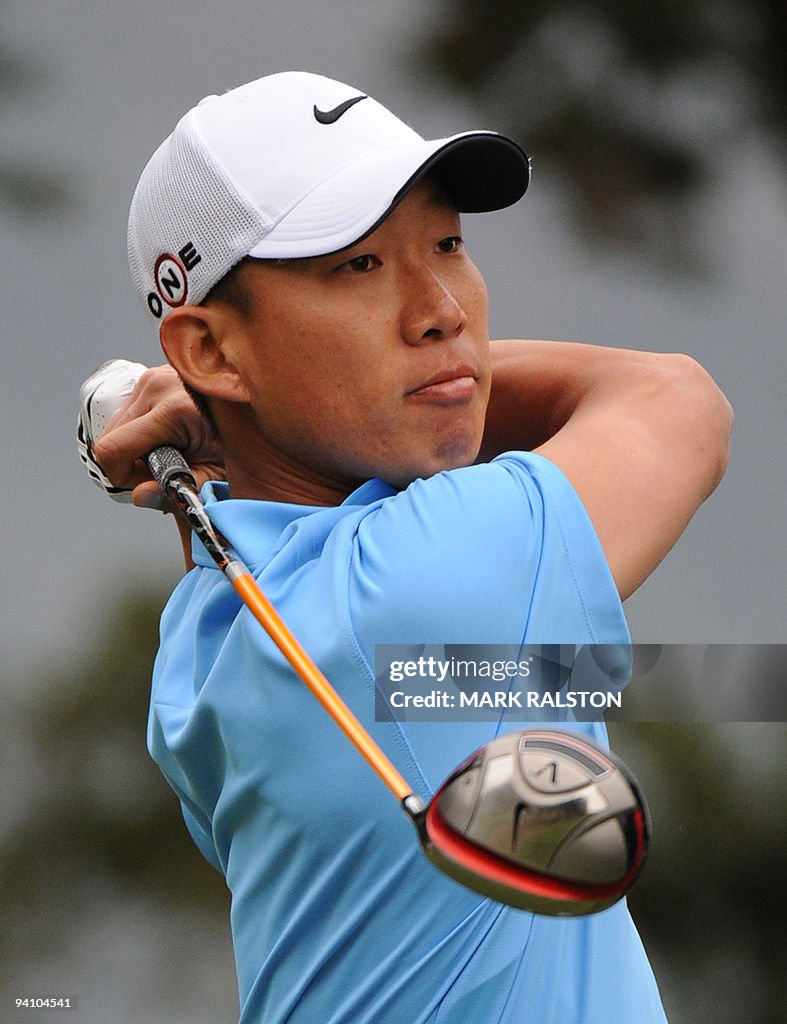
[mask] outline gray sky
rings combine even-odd
[[[172,525],[154,513],[119,507],[102,497],[81,471],[75,449],[76,398],[80,382],[101,360],[120,355],[150,363],[159,360],[158,345],[130,284],[125,255],[125,223],[130,196],[142,166],[182,113],[202,97],[272,71],[298,66],[341,78],[375,95],[428,136],[473,127],[498,127],[491,118],[424,88],[404,61],[427,5],[412,1],[238,0],[229,6],[181,1],[116,3],[8,0],[0,31],[9,44],[45,72],[41,85],[5,107],[0,137],[4,153],[35,157],[61,168],[75,190],[73,209],[45,220],[23,220],[1,206],[3,363],[2,468],[6,487],[4,607],[0,622],[4,685],[15,686],[35,668],[45,684],[46,666],[89,645],[103,606],[125,582],[177,580],[181,560]],[[565,338],[692,353],[708,367],[732,400],[738,414],[733,459],[727,478],[657,573],[627,605],[632,630],[639,643],[784,643],[787,549],[785,506],[787,407],[785,337],[787,233],[784,182],[763,146],[731,150],[713,191],[701,208],[703,244],[711,271],[703,280],[677,280],[615,253],[604,260],[581,249],[566,227],[558,182],[540,174],[537,152],[532,190],[515,211],[466,219],[466,235],[491,289],[493,335]]]

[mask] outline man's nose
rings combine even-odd
[[[450,338],[461,334],[466,325],[467,315],[448,284],[442,280],[430,269],[426,268],[417,273],[409,274],[403,288],[401,324],[402,335],[409,345],[418,345],[428,341]]]

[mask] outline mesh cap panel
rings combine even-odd
[[[188,281],[184,301],[199,303],[218,280],[253,248],[269,227],[264,217],[247,199],[237,183],[232,182],[195,132],[183,130],[189,115],[155,153],[136,191],[132,202],[129,235],[129,260],[132,277],[140,293],[159,295],[165,302],[169,296],[156,285],[155,268],[162,255],[169,254],[185,266]],[[194,252],[185,259],[180,254],[188,245]],[[199,261],[187,267],[198,255]]]

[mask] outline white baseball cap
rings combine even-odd
[[[134,282],[151,315],[158,321],[183,303],[200,303],[216,283],[242,258],[300,258],[335,252],[358,242],[384,219],[419,178],[433,170],[462,213],[506,208],[523,196],[529,181],[529,160],[517,144],[496,132],[474,131],[427,141],[376,101],[353,87],[307,72],[285,72],[265,77],[218,96],[209,96],[188,112],[152,157],[141,176],[131,203],[128,231],[129,264]]]

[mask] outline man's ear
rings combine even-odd
[[[165,356],[185,383],[205,396],[232,402],[247,402],[250,397],[248,390],[230,355],[233,346],[227,342],[232,333],[241,327],[238,318],[224,309],[194,305],[180,307],[171,311],[160,326],[160,340]]]

